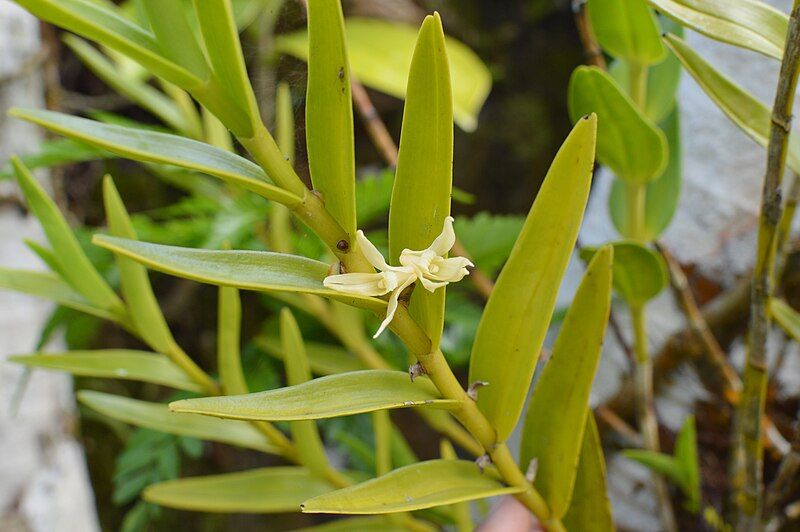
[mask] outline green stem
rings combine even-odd
[[[644,111],[646,103],[647,95],[648,67],[637,62],[632,61],[629,63],[630,69],[630,80],[629,93],[631,98],[635,104],[640,110]]]
[[[221,391],[219,384],[194,362],[184,350],[176,342],[170,342],[170,345],[164,354],[184,371],[190,379],[201,385],[210,395],[218,395]]]
[[[744,373],[744,390],[737,414],[739,418],[735,438],[736,450],[731,454],[744,462],[734,463],[733,476],[735,487],[734,503],[737,509],[737,530],[754,530],[761,526],[763,500],[763,422],[765,411],[767,379],[766,344],[770,323],[767,307],[774,279],[779,224],[782,216],[781,191],[793,106],[800,68],[800,7],[796,0],[790,18],[785,47],[772,115],[767,164],[763,184],[756,259],[751,288],[750,334]]]
[[[634,183],[626,183],[626,194],[629,220],[628,220],[630,235],[631,238],[638,241],[644,241],[645,237],[644,233],[645,225],[646,191],[646,185]]]

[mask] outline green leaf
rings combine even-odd
[[[782,56],[788,27],[788,17],[765,2],[754,0],[727,0],[723,2],[688,0],[649,0],[650,4],[657,10],[682,24],[716,40],[755,51],[780,60]]]
[[[12,156],[12,163],[16,172],[17,181],[26,199],[28,205],[40,223],[52,248],[67,282],[87,300],[95,306],[124,317],[126,311],[122,302],[97,271],[87,257],[55,203],[48,195],[18,158]]]
[[[381,477],[319,496],[304,502],[301,506],[303,513],[370,514],[393,513],[418,510],[465,501],[521,492],[525,487],[507,487],[487,474],[481,473],[473,462],[457,460],[430,460],[397,469]]]
[[[345,33],[352,72],[365,85],[399,98],[405,98],[412,56],[418,36],[417,28],[403,23],[381,19],[349,18],[345,24]],[[447,36],[445,43],[449,60],[453,92],[454,116],[456,123],[465,131],[472,131],[477,127],[478,116],[491,88],[491,73],[476,54],[462,43]],[[301,31],[279,36],[276,40],[276,46],[279,51],[307,61],[308,55],[308,32]]]
[[[661,32],[655,16],[644,0],[589,0],[588,11],[592,27],[598,42],[603,49],[613,56],[643,65],[659,63],[665,56],[665,51],[660,39]]]
[[[450,213],[450,197],[452,186],[453,135],[453,112],[448,62],[444,42],[444,37],[439,15],[427,16],[421,27],[410,70],[397,165],[389,216],[389,262],[397,265],[403,249],[421,250],[427,248],[442,231],[445,219]],[[441,288],[432,293],[425,290],[416,290],[411,299],[410,310],[430,338],[435,349],[441,337],[444,315],[445,289]]]
[[[100,160],[114,157],[112,153],[69,139],[58,139],[45,139],[37,146],[36,150],[20,158],[24,165],[31,170],[95,160]],[[12,164],[0,166],[0,180],[14,176]]]
[[[661,126],[667,137],[669,146],[669,158],[666,170],[656,179],[647,183],[645,193],[645,225],[643,236],[648,242],[657,239],[670,223],[677,209],[682,183],[682,155],[679,120],[679,111],[675,109]],[[630,219],[628,213],[627,184],[618,178],[613,181],[609,197],[609,207],[612,220],[619,233],[628,238],[633,237],[633,231],[628,227]]]
[[[469,532],[475,529],[470,510],[470,506],[468,502],[461,502],[450,505],[450,509],[456,523],[456,527],[459,532]],[[457,460],[458,456],[452,444],[446,439],[440,440],[440,455],[442,459],[451,460]]]
[[[0,267],[0,289],[12,290],[36,297],[53,301],[60,305],[104,319],[112,321],[119,321],[120,317],[106,310],[95,306],[78,293],[67,283],[58,276],[48,272],[38,272]]]
[[[662,453],[640,449],[629,449],[622,451],[623,456],[640,463],[653,471],[666,477],[676,484],[680,486],[684,483],[684,472],[680,463],[673,457]]]
[[[668,285],[669,279],[667,270],[663,260],[660,255],[648,248],[634,241],[620,241],[612,244],[614,248],[613,285],[616,292],[631,306],[640,306],[655,297]],[[596,248],[584,247],[580,253],[582,259],[589,261],[595,254]]]
[[[728,118],[746,134],[763,147],[767,147],[771,122],[771,113],[770,108],[722,74],[700,56],[678,37],[673,35],[666,35],[665,40],[666,44],[678,58],[687,71]],[[786,164],[796,172],[800,172],[800,141],[795,133],[789,137],[789,145]]]
[[[149,502],[172,508],[194,511],[230,513],[277,513],[298,511],[302,502],[308,498],[327,492],[331,489],[328,484],[301,467],[284,466],[257,469],[241,472],[181,479],[164,482],[150,486],[143,491],[143,498]]]
[[[293,386],[298,386],[311,380],[312,376],[301,333],[296,321],[288,307],[281,310],[279,319],[282,345],[285,355],[285,363],[288,385]],[[324,478],[325,473],[330,469],[323,444],[316,423],[313,419],[290,422],[292,437],[302,464],[315,474]]]
[[[308,84],[306,102],[306,134],[309,168],[314,189],[322,193],[327,209],[352,239],[356,232],[355,171],[353,112],[349,67],[344,37],[343,15],[339,0],[315,1],[308,2],[308,27],[310,51],[308,65]]]
[[[663,133],[648,119],[641,113],[631,100],[608,74],[595,67],[579,67],[573,72],[569,86],[569,112],[573,121],[577,121],[581,116],[594,112],[598,114],[598,129],[597,156],[600,162],[608,167],[619,177],[630,183],[645,183],[658,177],[664,171],[667,161],[667,142]]]
[[[208,56],[216,77],[220,80],[222,85],[234,99],[233,105],[243,105],[252,121],[260,120],[259,116],[258,107],[248,75],[232,7],[230,0],[193,0],[206,50]],[[235,132],[241,136],[248,136],[246,132]],[[230,106],[231,102],[225,103]]]
[[[160,51],[165,57],[188,70],[199,79],[206,80],[210,73],[210,69],[187,16],[187,5],[182,1],[164,2],[160,0],[138,0],[144,9],[150,26],[158,43]]]
[[[684,474],[684,481],[681,486],[687,499],[687,509],[693,513],[699,512],[701,503],[700,480],[700,468],[697,447],[697,440],[694,415],[689,415],[686,419],[676,438],[674,452],[675,458],[682,467]]]
[[[600,437],[593,415],[590,413],[587,417],[587,424],[584,434],[580,457],[570,507],[562,521],[566,529],[578,531],[584,530],[596,532],[611,532],[615,530],[610,504],[607,493],[605,463]]]
[[[84,40],[68,33],[63,38],[64,42],[93,73],[116,92],[152,113],[171,127],[188,135],[191,130],[179,108],[165,95],[134,75],[129,74]]]
[[[249,392],[242,368],[240,348],[241,316],[241,303],[238,290],[230,287],[219,287],[217,343],[218,367],[223,388],[226,395],[244,394]]]
[[[259,166],[233,153],[187,138],[158,132],[102,123],[51,111],[24,109],[11,109],[10,115],[39,125],[59,134],[105,149],[123,157],[135,160],[176,166],[208,174],[256,193],[266,198],[289,205],[297,204],[301,199],[293,194],[269,183],[266,176]]]
[[[377,298],[342,293],[323,287],[322,280],[327,276],[328,264],[303,257],[271,252],[205,250],[161,245],[100,235],[96,235],[93,240],[96,245],[133,259],[152,269],[176,276],[214,285],[235,287],[241,289],[261,291],[284,291],[316,294],[342,301],[348,304],[379,312],[384,311],[386,302]]]
[[[783,300],[776,298],[771,298],[769,304],[769,311],[771,316],[784,330],[788,334],[796,341],[800,343],[800,314],[796,311]]]
[[[277,144],[283,154],[292,165],[295,159],[295,126],[294,111],[290,86],[285,81],[278,84],[276,93],[275,114],[275,136]]]
[[[483,314],[473,345],[468,382],[487,381],[491,385],[481,389],[478,398],[478,406],[496,426],[499,441],[504,441],[510,434],[520,415],[555,305],[558,289],[574,247],[588,197],[594,161],[594,149],[597,129],[597,117],[593,115],[579,120],[557,154],[536,198],[520,235],[499,277]]]
[[[310,367],[313,373],[320,376],[363,370],[368,368],[343,348],[333,345],[316,342],[306,341],[305,345]],[[256,343],[270,355],[281,360],[285,360],[286,354],[283,350],[279,341],[262,336],[255,339]]]
[[[370,516],[368,517],[359,517],[339,519],[320,525],[299,529],[299,531],[306,532],[350,532],[354,531],[365,532],[407,532],[408,528],[397,523],[390,517],[384,516]]]
[[[167,324],[151,286],[146,269],[136,262],[122,255],[115,255],[120,272],[120,284],[133,325],[144,341],[156,351],[165,354],[171,352],[176,344]],[[106,175],[103,182],[103,192],[106,214],[111,235],[135,240],[137,236],[127,212],[110,176]]]
[[[225,418],[270,421],[287,421],[331,418],[369,412],[376,410],[428,406],[435,408],[454,409],[459,407],[461,402],[442,398],[432,383],[424,377],[411,382],[406,372],[383,370],[365,370],[319,378],[294,386],[239,396],[213,397],[181,400],[169,404],[172,411],[197,413]]]
[[[112,419],[137,426],[171,434],[193,437],[209,441],[213,441],[279,455],[278,449],[271,445],[260,432],[248,423],[187,414],[177,414],[170,411],[166,404],[154,403],[93,391],[83,390],[76,393],[78,400],[90,408]]]
[[[551,356],[535,386],[529,405],[522,436],[520,463],[523,470],[535,458],[539,463],[534,485],[547,503],[553,517],[560,519],[567,512],[572,495],[589,405],[589,398],[600,356],[610,309],[612,274],[615,249],[607,245],[597,252],[589,265],[562,325]],[[554,415],[556,406],[559,414]]]
[[[74,375],[104,378],[112,378],[155,383],[181,390],[197,392],[204,391],[200,385],[190,380],[182,370],[163,355],[139,351],[119,349],[107,349],[91,351],[71,351],[64,353],[52,353],[10,357],[9,360],[31,367],[48,369],[67,372]]]
[[[459,240],[469,253],[472,259],[480,270],[489,275],[493,275],[503,264],[507,260],[523,226],[526,217],[518,215],[499,215],[486,212],[480,212],[471,218],[459,217],[454,224]]]
[[[21,6],[42,20],[75,33],[102,44],[134,60],[156,75],[181,86],[197,86],[203,82],[187,70],[164,57],[154,36],[139,26],[123,17],[111,3],[104,3],[87,0],[14,0]]]

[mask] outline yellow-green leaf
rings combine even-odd
[[[356,233],[355,168],[353,117],[349,65],[345,43],[342,10],[339,0],[309,0],[308,5],[308,25],[309,41],[308,82],[306,106],[306,138],[310,173],[314,189],[322,193],[327,209],[352,239]]]
[[[348,18],[345,23],[345,32],[351,68],[356,77],[364,84],[396,97],[405,98],[409,69],[418,35],[417,28],[401,22],[380,19]],[[475,53],[462,43],[451,37],[446,37],[445,42],[450,65],[452,84],[455,122],[465,131],[472,131],[477,127],[478,115],[492,87],[491,73]],[[308,32],[301,31],[280,36],[275,40],[278,50],[304,60],[308,57]]]
[[[204,391],[201,386],[188,378],[182,370],[163,355],[140,351],[117,349],[104,349],[106,350],[85,351],[77,350],[64,353],[51,353],[9,357],[9,360],[31,367],[67,372],[73,375],[130,380],[159,384],[177,389],[197,392]]]
[[[771,110],[751,94],[718,71],[677,36],[670,34],[664,37],[666,44],[678,58],[683,66],[718,107],[725,113],[728,118],[746,134],[763,147],[767,147],[771,122]],[[796,172],[800,172],[800,141],[795,133],[789,137],[789,146],[787,156],[787,165]]]
[[[613,279],[614,290],[631,306],[640,306],[655,297],[668,285],[669,279],[667,269],[661,256],[652,250],[634,241],[622,241],[613,243],[614,252]],[[581,257],[587,261],[592,258],[596,250],[592,248],[582,248]]]
[[[563,519],[563,524],[567,530],[601,532],[611,532],[615,530],[610,504],[607,493],[605,463],[601,441],[593,415],[590,413],[587,417],[576,478],[570,507]]]
[[[50,111],[26,109],[12,109],[10,115],[35,123],[54,132],[110,151],[122,157],[139,161],[172,165],[207,174],[242,187],[266,198],[289,205],[295,204],[301,201],[299,197],[269,183],[267,176],[259,166],[246,159],[235,154],[188,138],[157,132],[103,123]]]
[[[788,17],[765,2],[756,0],[699,1],[695,0],[649,0],[650,4],[657,10],[684,25],[714,39],[758,52],[780,60],[782,56],[788,27]]]
[[[301,333],[296,321],[288,308],[283,308],[280,314],[280,323],[281,341],[285,357],[285,363],[287,378],[287,383],[291,386],[298,386],[311,380],[312,376]],[[290,423],[292,436],[302,464],[315,474],[322,477],[329,469],[324,446],[314,419],[294,421]]]
[[[219,288],[218,295],[219,299],[218,308],[217,349],[218,368],[223,389],[226,395],[245,394],[249,391],[242,368],[240,348],[241,316],[241,303],[238,290],[234,288],[224,286]]]
[[[187,15],[187,5],[182,1],[140,0],[140,4],[145,12],[151,29],[155,37],[162,55],[178,65],[193,73],[198,79],[206,80],[210,72],[209,66],[202,49],[198,43],[196,35],[189,22]]]
[[[594,162],[594,152],[598,118],[593,115],[579,120],[557,154],[537,196],[516,243],[500,275],[482,316],[473,346],[469,372],[469,382],[482,381],[490,382],[478,393],[478,406],[496,426],[499,441],[504,441],[512,431],[520,415],[553,311],[559,286],[574,247],[588,197]]]
[[[437,408],[454,409],[459,407],[460,401],[442,399],[435,387],[427,378],[419,378],[411,382],[406,372],[383,370],[366,370],[318,378],[295,386],[238,396],[214,397],[181,400],[169,404],[174,412],[190,412],[225,418],[270,421],[287,421],[331,418],[369,412],[376,410],[427,406]]]
[[[324,287],[321,281],[327,276],[328,264],[303,257],[271,252],[208,250],[161,245],[100,235],[96,235],[93,240],[96,245],[133,259],[152,269],[176,276],[210,284],[259,291],[285,291],[317,294],[378,312],[385,311],[386,301],[371,297],[341,293]]]
[[[521,492],[525,487],[507,487],[487,473],[482,473],[473,462],[458,460],[430,460],[397,469],[386,475],[346,488],[318,496],[303,503],[301,507],[304,513],[367,514],[383,514],[418,510],[460,502]]]
[[[391,199],[389,219],[389,247],[390,263],[396,264],[403,249],[421,250],[427,248],[441,232],[445,219],[450,213],[450,196],[452,188],[453,134],[452,102],[449,70],[440,16],[436,14],[426,18],[421,27],[410,69],[396,174]],[[420,288],[413,294],[410,307],[411,312],[431,339],[435,347],[440,340],[444,317],[445,289],[441,288],[432,293]]]
[[[104,45],[134,60],[155,74],[181,86],[197,86],[202,81],[187,70],[164,57],[155,38],[151,33],[123,17],[116,7],[107,2],[97,2],[89,0],[15,0],[15,2],[39,18],[54,25],[73,32]]]
[[[796,311],[783,300],[776,298],[771,298],[769,305],[769,311],[771,316],[784,330],[788,334],[796,341],[800,343],[800,314]]]
[[[665,51],[660,39],[660,30],[654,14],[648,6],[646,0],[589,0],[588,5],[588,12],[595,35],[602,48],[614,57],[622,58],[641,65],[648,65],[660,62],[665,56]]]
[[[547,503],[553,517],[561,519],[567,511],[572,495],[586,423],[591,388],[599,362],[611,301],[612,266],[616,250],[610,246],[605,246],[597,252],[589,265],[562,325],[551,356],[535,386],[529,406],[522,435],[520,462],[523,471],[534,458],[539,462],[534,484]]]
[[[146,343],[154,350],[161,353],[169,353],[173,348],[175,341],[170,331],[151,286],[146,269],[135,261],[120,255],[115,255],[120,272],[120,285],[135,329]],[[127,212],[110,176],[106,175],[103,182],[103,196],[110,233],[114,236],[136,240],[137,236]]]
[[[48,195],[18,158],[12,156],[12,163],[15,169],[17,181],[26,199],[28,205],[40,223],[54,252],[54,255],[67,282],[87,300],[95,306],[120,316],[124,316],[126,311],[122,302],[90,262],[55,203]]]
[[[13,269],[0,267],[0,289],[12,290],[36,297],[53,301],[60,305],[104,319],[117,322],[120,318],[106,310],[95,306],[78,293],[66,282],[57,275],[47,272],[41,272]]]
[[[327,492],[332,488],[325,482],[301,467],[284,466],[256,469],[240,472],[172,480],[149,486],[143,493],[144,500],[159,505],[183,510],[228,513],[274,513],[299,511],[301,503],[308,498]]]
[[[148,402],[100,392],[84,390],[77,392],[78,401],[90,408],[110,418],[140,427],[177,435],[193,437],[261,451],[274,454],[279,454],[278,450],[266,440],[265,436],[247,422],[219,419],[197,415],[172,413],[165,404]]]
[[[365,365],[343,348],[333,345],[310,341],[306,341],[305,345],[310,367],[313,373],[322,376],[368,369]],[[262,336],[255,339],[258,346],[266,351],[269,355],[281,360],[285,360],[286,356],[279,341]]]
[[[593,112],[598,115],[597,159],[608,167],[619,177],[631,183],[645,183],[658,177],[666,167],[668,147],[665,135],[648,119],[642,113],[612,78],[605,72],[595,67],[579,67],[573,72],[569,86],[568,102],[570,115],[573,121],[577,121],[580,117]]]
[[[218,94],[213,92],[205,95],[204,100],[211,99],[208,106],[238,137],[250,137],[254,132],[253,125],[261,120],[252,87],[248,75],[232,7],[230,0],[193,0],[206,52],[214,73],[214,85],[218,83],[222,87]]]
[[[701,504],[701,480],[697,446],[697,440],[694,415],[688,415],[676,438],[674,452],[675,458],[682,468],[684,475],[684,482],[680,485],[687,500],[686,505],[688,510],[694,513],[699,512]]]
[[[178,107],[165,95],[148,84],[137,76],[132,75],[116,65],[104,55],[84,40],[72,34],[66,34],[63,38],[64,42],[93,73],[118,93],[152,113],[171,127],[186,134],[191,133],[191,127]]]

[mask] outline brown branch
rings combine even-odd
[[[572,7],[576,25],[580,40],[583,46],[586,62],[603,70],[607,70],[607,64],[601,48],[598,44],[593,31],[591,22],[586,14],[587,0],[573,0]]]

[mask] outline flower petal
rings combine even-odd
[[[360,248],[365,257],[370,263],[374,267],[381,271],[385,271],[391,268],[389,266],[380,252],[364,235],[363,231],[359,230],[357,232],[357,241]]]
[[[436,282],[429,279],[430,276],[420,276],[419,280],[422,284],[424,288],[430,292],[434,292],[437,289],[446,286],[449,282]]]
[[[470,272],[465,268],[468,266],[474,266],[470,260],[463,257],[454,257],[452,258],[436,260],[433,264],[430,270],[437,269],[435,273],[431,271],[426,277],[433,280],[438,281],[456,282],[460,280]]]
[[[444,256],[448,253],[455,243],[456,236],[453,227],[454,217],[449,216],[444,219],[443,229],[440,235],[436,237],[427,250],[433,251],[437,256]]]
[[[387,293],[393,288],[385,281],[387,281],[383,273],[347,273],[328,276],[323,281],[323,285],[327,288],[342,292],[350,293],[369,296],[379,296]]]
[[[374,334],[373,338],[377,338],[391,322],[397,309],[399,296],[404,290],[414,282],[417,278],[416,274],[410,274],[406,280],[392,292],[388,303],[386,316],[376,333]]]

